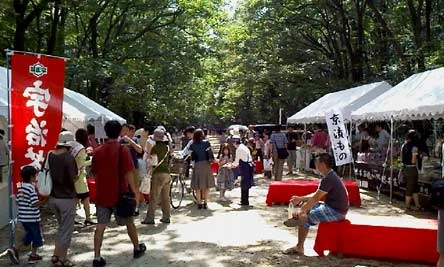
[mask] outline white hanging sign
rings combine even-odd
[[[331,110],[333,111],[326,112],[325,117],[326,115],[326,120],[330,139],[336,163],[336,166],[340,166],[352,162],[353,159],[348,139],[348,133],[347,133],[342,112],[335,110]]]

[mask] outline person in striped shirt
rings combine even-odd
[[[23,182],[21,187],[19,188],[16,200],[18,209],[18,221],[22,224],[25,231],[25,236],[23,240],[23,245],[26,246],[32,245],[32,251],[27,261],[32,265],[43,258],[37,254],[37,249],[43,246],[43,241],[40,228],[40,222],[41,220],[39,207],[43,205],[47,200],[42,200],[40,201],[33,184],[36,182],[37,170],[32,166],[25,166],[21,171],[21,175]],[[16,260],[19,261],[17,253],[16,255]]]

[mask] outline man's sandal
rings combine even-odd
[[[285,255],[295,255],[300,254],[298,255],[303,255],[303,252],[299,251],[297,247],[293,247],[289,248],[281,252]]]
[[[302,221],[294,218],[290,218],[283,222],[284,225],[288,227],[297,227],[301,225],[302,223]]]
[[[63,260],[62,265],[64,267],[73,267],[77,265],[75,264],[69,260],[68,259],[64,261]]]
[[[51,258],[51,263],[54,265],[58,263],[59,261],[59,257],[55,255],[54,254]]]

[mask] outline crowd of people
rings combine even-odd
[[[142,224],[155,224],[155,211],[159,204],[162,212],[161,223],[171,224],[170,197],[169,192],[172,179],[170,172],[169,160],[175,148],[172,138],[163,126],[159,126],[154,129],[146,128],[137,131],[133,125],[122,125],[116,121],[107,121],[104,127],[107,138],[104,143],[98,144],[94,136],[94,127],[90,126],[85,129],[78,129],[74,134],[65,130],[61,132],[55,149],[49,152],[43,165],[47,164],[51,175],[52,189],[48,198],[40,199],[34,186],[38,170],[28,165],[21,170],[23,185],[17,194],[18,218],[26,233],[23,244],[32,248],[28,261],[34,263],[43,259],[37,252],[43,245],[40,222],[40,206],[47,205],[55,215],[58,225],[53,254],[51,261],[54,266],[76,266],[68,257],[68,251],[74,229],[77,205],[81,203],[85,212],[84,226],[95,225],[93,267],[107,266],[107,262],[101,253],[102,243],[105,236],[105,230],[114,214],[117,225],[126,226],[129,238],[133,246],[133,258],[140,258],[146,253],[146,245],[139,240],[134,218],[139,215],[139,208],[144,202],[144,196],[138,191],[142,181],[147,176],[151,177],[150,199],[147,212]],[[300,206],[284,224],[289,227],[298,227],[298,241],[296,246],[285,250],[284,254],[303,254],[305,241],[310,227],[322,222],[343,220],[348,212],[349,202],[344,184],[333,169],[334,161],[333,157],[325,152],[328,147],[328,136],[324,129],[320,129],[312,135],[308,142],[302,142],[305,137],[290,127],[285,134],[278,126],[271,132],[256,132],[253,125],[247,130],[226,135],[222,132],[219,136],[220,149],[216,158],[204,130],[190,126],[184,130],[181,140],[181,154],[187,163],[185,175],[191,179],[191,187],[195,194],[198,209],[208,209],[209,193],[211,188],[217,187],[219,191],[219,201],[227,201],[225,191],[233,189],[238,176],[240,176],[241,199],[240,205],[249,206],[249,190],[254,184],[254,160],[265,165],[271,165],[271,170],[265,167],[265,176],[276,181],[282,180],[285,161],[290,175],[299,168],[297,150],[302,144],[321,151],[314,160],[314,166],[323,178],[317,191],[309,196],[294,196],[290,201],[296,206]],[[416,165],[418,151],[415,132],[409,132],[402,150],[403,160],[406,168]],[[405,171],[411,185],[406,196],[406,205],[410,206],[412,199],[418,209],[417,191],[414,184],[417,174],[413,169]],[[96,187],[96,222],[91,218],[90,201],[87,180],[88,175],[94,176]],[[13,262],[19,263],[18,250],[8,251]],[[219,164],[216,181],[210,166],[215,162]],[[439,238],[439,251],[444,250],[442,246],[444,242]]]

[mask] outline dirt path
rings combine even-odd
[[[313,247],[316,230],[311,229],[306,245],[306,256],[286,256],[280,253],[284,249],[296,243],[295,231],[284,227],[281,222],[288,216],[285,206],[266,207],[265,198],[269,182],[261,177],[257,179],[257,186],[251,190],[250,203],[254,206],[246,210],[237,205],[240,194],[239,187],[226,194],[233,202],[222,205],[214,202],[210,203],[208,210],[197,210],[188,194],[183,208],[172,212],[172,223],[168,225],[158,223],[154,226],[140,225],[141,215],[136,221],[140,235],[140,240],[146,243],[148,248],[146,256],[137,260],[132,260],[132,249],[124,227],[113,226],[107,230],[102,251],[110,266],[154,266],[158,267],[169,266],[191,266],[195,267],[216,266],[306,266],[314,267],[339,266],[423,266],[403,263],[393,263],[351,258],[339,258],[330,256],[322,258],[316,257]],[[91,266],[93,255],[93,227],[82,228],[78,227],[74,232],[71,253],[73,261],[80,266]],[[386,198],[377,201],[372,194],[362,191],[363,207],[360,209],[352,208],[349,214],[356,215],[360,214],[383,215],[411,218],[395,205],[389,205]],[[45,260],[37,266],[50,266],[49,259],[53,249],[53,240],[56,226],[54,217],[47,215],[44,219],[44,236],[46,241],[41,253]],[[7,229],[3,229],[0,233],[0,249],[7,248]],[[9,266],[9,259],[1,258],[0,266]],[[422,217],[433,217],[433,213],[422,213]],[[217,192],[212,192],[212,198],[216,199]],[[27,266],[25,259],[21,266]],[[156,223],[160,217],[159,212]]]

